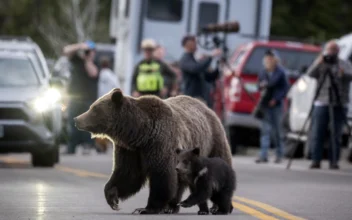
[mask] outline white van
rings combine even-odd
[[[288,94],[289,104],[289,108],[287,112],[288,113],[285,118],[284,123],[286,126],[286,144],[288,149],[292,146],[298,142],[301,144],[296,152],[296,157],[304,156],[309,157],[308,139],[309,135],[308,134],[310,126],[310,120],[306,125],[304,129],[303,135],[299,135],[300,131],[301,132],[305,122],[311,109],[313,100],[316,92],[317,86],[316,80],[306,75],[301,76],[291,88]],[[348,34],[338,39],[338,43],[340,48],[339,58],[348,61],[352,62],[352,34]],[[349,96],[350,100],[348,108],[348,112],[347,116],[349,125],[352,125],[352,89],[351,87]],[[347,139],[348,135],[347,128],[345,128],[342,143],[342,147],[348,146]]]
[[[166,56],[173,61],[178,61],[182,54],[181,40],[184,35],[189,34],[197,34],[199,29],[211,23],[222,23],[228,21],[237,21],[240,25],[240,34],[233,34],[229,36],[227,40],[230,54],[238,45],[265,36],[269,36],[272,4],[272,0],[132,0],[113,0],[112,3],[110,16],[110,35],[112,39],[116,39],[116,59],[114,71],[118,74],[124,92],[130,95],[130,89],[133,67],[141,58],[140,44],[143,39],[148,38],[153,38],[166,49]]]

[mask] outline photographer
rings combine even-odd
[[[185,36],[182,40],[181,44],[184,49],[184,53],[180,61],[180,67],[182,72],[183,82],[183,93],[189,96],[202,99],[210,108],[212,104],[211,96],[210,98],[211,87],[210,83],[216,80],[219,74],[218,70],[212,71],[211,72],[209,68],[213,59],[219,57],[222,53],[221,49],[216,49],[213,51],[211,56],[204,56],[202,60],[197,60],[194,56],[197,50],[197,42],[195,36]]]
[[[80,131],[75,128],[73,118],[87,110],[97,97],[97,91],[98,69],[93,61],[95,56],[95,43],[91,41],[85,41],[87,42],[65,46],[63,51],[65,56],[67,56],[70,62],[72,68],[70,72],[71,72],[70,82],[68,87],[68,91],[70,99],[68,106],[68,112],[70,124],[69,140],[67,152],[69,154],[74,154],[76,146],[83,143],[86,149],[92,147],[94,142],[92,140],[89,133]]]
[[[340,140],[342,135],[343,123],[346,117],[349,89],[350,83],[352,79],[352,68],[351,63],[338,59],[339,47],[335,41],[331,41],[326,44],[323,55],[320,55],[314,62],[312,66],[308,69],[307,74],[312,77],[317,79],[321,87],[320,91],[314,104],[314,108],[312,114],[311,138],[310,147],[312,151],[312,159],[313,161],[310,167],[312,169],[319,169],[322,156],[322,152],[324,144],[325,133],[329,127],[329,104],[333,105],[334,119],[335,137],[330,137],[330,141],[335,141],[335,147],[336,145],[334,159],[332,153],[332,142],[330,142],[329,153],[330,169],[339,169],[338,163],[340,151]],[[329,94],[330,78],[327,73],[330,72],[333,78],[333,84],[336,85],[335,90],[332,97],[333,103],[329,103]],[[321,84],[324,77],[326,77],[322,85]]]

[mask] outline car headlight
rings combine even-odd
[[[62,97],[60,93],[57,89],[51,88],[44,93],[43,96],[36,98],[33,102],[33,107],[35,111],[41,113],[53,108],[54,105],[60,101]]]

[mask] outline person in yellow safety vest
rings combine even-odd
[[[164,78],[169,76],[174,86],[176,83],[176,73],[166,64],[160,60],[154,58],[153,53],[157,45],[155,41],[151,39],[147,39],[142,41],[141,47],[143,51],[144,58],[137,64],[134,70],[132,81],[132,97],[138,97],[142,95],[156,95],[162,98],[165,98],[167,94],[167,90],[164,84]]]

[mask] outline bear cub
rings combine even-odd
[[[191,207],[195,205],[199,205],[199,215],[205,215],[209,213],[207,202],[208,199],[212,200],[213,206],[210,210],[211,214],[224,215],[231,213],[233,208],[232,205],[232,199],[236,186],[236,178],[234,170],[225,161],[220,158],[209,158],[200,156],[200,148],[195,148],[190,150],[186,150],[176,149],[177,159],[177,163],[176,170],[179,176],[186,181],[189,186],[191,192],[190,197],[178,204],[182,207]]]

